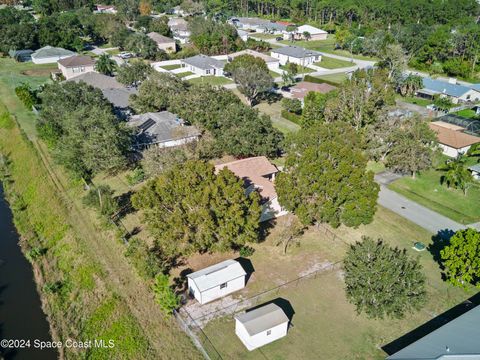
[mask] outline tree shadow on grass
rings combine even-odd
[[[443,249],[450,244],[450,238],[454,235],[454,231],[450,229],[442,229],[437,234],[432,236],[432,243],[426,248],[431,254],[434,260],[438,264],[440,269],[443,271],[444,267],[442,263],[441,254],[440,254]],[[442,278],[445,282],[445,277],[442,272]]]

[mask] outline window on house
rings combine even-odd
[[[220,289],[223,289],[227,287],[227,283],[223,283],[220,285]]]
[[[270,335],[271,335],[271,330],[267,330],[267,336]]]
[[[206,74],[209,75],[210,74],[210,70],[206,70]]]

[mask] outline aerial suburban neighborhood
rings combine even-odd
[[[211,0],[0,0],[0,360],[49,359],[137,359],[276,360],[410,359],[427,360],[480,359],[480,2],[476,0],[301,0],[295,1]]]

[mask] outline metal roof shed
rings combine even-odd
[[[266,305],[239,315],[235,316],[236,324],[236,334],[247,348],[248,350],[252,350],[281,338],[287,335],[289,319],[283,310],[278,305],[271,303]]]
[[[247,274],[240,263],[236,260],[230,259],[198,271],[187,275],[188,281],[189,293],[198,300],[200,304],[204,304],[222,297],[239,290],[245,287],[245,279]]]

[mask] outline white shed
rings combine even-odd
[[[273,303],[269,304],[236,316],[235,317],[236,322],[235,329],[236,334],[247,348],[250,351],[279,339],[287,335],[289,319],[282,309],[277,305]]]
[[[246,272],[238,261],[230,259],[217,264],[187,275],[188,281],[189,293],[198,300],[200,304],[204,304],[222,297],[239,290],[245,287]]]

